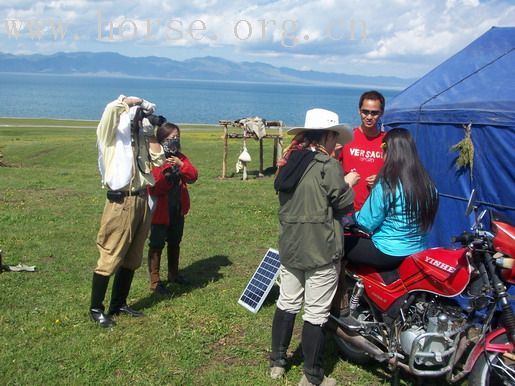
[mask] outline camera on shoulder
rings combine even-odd
[[[158,115],[150,114],[145,116],[152,125],[155,126],[159,127],[160,126],[167,121],[165,117],[161,115]]]
[[[138,107],[132,107],[136,109],[135,110],[131,118],[131,128],[133,133],[137,133],[142,132],[144,136],[151,137],[155,135],[155,128],[160,126],[166,122],[166,118],[161,115],[156,115],[145,111],[142,107],[136,106]]]

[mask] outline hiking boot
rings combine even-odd
[[[279,379],[283,377],[285,373],[285,368],[283,367],[278,366],[274,366],[270,368],[270,377],[275,380]]]
[[[150,289],[155,292],[156,288],[160,282],[160,272],[161,250],[157,249],[149,249],[148,254],[148,269],[149,273]]]
[[[108,314],[111,315],[126,314],[135,317],[143,316],[142,312],[133,309],[127,305],[127,299],[135,271],[124,267],[120,267],[115,274],[112,289],[112,295]]]
[[[92,279],[91,302],[89,313],[91,318],[95,323],[101,327],[106,328],[114,327],[115,323],[104,311],[104,307],[103,302],[110,278],[109,276],[104,276],[94,272]]]
[[[289,313],[276,307],[272,323],[272,345],[270,355],[270,375],[272,379],[277,379],[283,376],[284,374],[287,363],[287,352],[292,336],[296,314]]]
[[[179,264],[180,250],[180,246],[176,245],[172,245],[168,244],[167,247],[168,272],[168,281],[171,283],[176,282],[177,277],[179,273]]]
[[[336,380],[333,378],[328,377],[324,376],[322,383],[318,384],[321,386],[336,386],[337,384]],[[309,382],[309,381],[306,376],[307,375],[303,375],[298,385],[299,386],[317,386],[314,384]]]
[[[92,320],[93,321],[99,326],[103,328],[109,328],[114,327],[116,323],[112,320],[110,316],[105,314],[103,309],[90,309],[90,316]]]

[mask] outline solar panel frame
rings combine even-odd
[[[254,313],[258,312],[276,281],[279,274],[280,261],[279,252],[275,249],[269,248],[248,283],[241,295],[238,301],[238,303],[248,310]]]

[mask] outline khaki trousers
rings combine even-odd
[[[340,262],[329,264],[325,266],[311,270],[302,270],[280,266],[280,294],[277,303],[277,307],[284,311],[293,314],[299,313],[304,303],[304,309],[303,320],[314,325],[322,325],[326,323],[329,316],[332,300],[336,292],[340,268]]]
[[[100,254],[95,271],[97,273],[104,276],[111,276],[121,266],[134,271],[141,266],[144,246],[150,227],[152,216],[147,200],[147,194],[139,196],[126,196],[122,201],[118,202],[107,200],[105,205],[97,238],[97,247]]]

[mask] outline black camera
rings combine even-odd
[[[155,127],[159,127],[160,126],[167,121],[164,116],[151,114],[146,114],[142,108],[138,108],[135,113],[131,121],[131,127],[132,131],[138,133],[143,119],[143,118],[147,118],[150,124]]]
[[[169,182],[173,184],[177,184],[179,182],[180,178],[180,173],[178,165],[174,165],[169,168],[165,169],[163,172],[163,174],[168,181]]]
[[[146,117],[153,126],[157,126],[158,127],[160,126],[167,121],[165,117],[160,115],[148,114],[150,115],[146,115]]]

